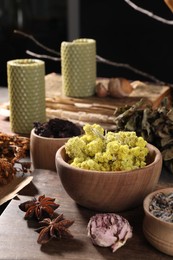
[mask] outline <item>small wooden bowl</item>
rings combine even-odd
[[[143,168],[138,169],[130,171],[102,172],[82,169],[74,167],[68,164],[68,158],[65,151],[65,147],[63,146],[57,151],[56,156],[56,165],[57,171],[59,175],[63,186],[71,198],[79,204],[90,209],[106,212],[117,212],[130,209],[142,204],[144,198],[148,194],[154,189],[158,181],[161,172],[162,164],[162,157],[160,151],[154,146],[148,143],[149,153],[147,160],[147,165]]]
[[[30,137],[30,155],[33,168],[38,169],[46,169],[54,171],[56,171],[55,160],[55,156],[58,149],[66,143],[69,138],[49,138],[40,136],[34,133],[35,129],[32,129]]]
[[[166,254],[173,256],[173,223],[166,222],[161,220],[153,215],[149,210],[149,206],[154,195],[158,193],[162,192],[165,194],[173,193],[173,187],[171,188],[166,188],[155,191],[149,194],[144,200],[143,206],[145,215],[144,217],[143,226],[143,231],[145,236],[149,243],[159,250],[160,251]]]

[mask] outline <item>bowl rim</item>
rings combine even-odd
[[[31,136],[33,136],[43,140],[52,141],[52,140],[56,141],[60,141],[61,139],[61,141],[65,140],[65,141],[69,139],[70,138],[72,137],[57,138],[51,137],[46,137],[38,135],[35,133],[35,129],[34,127],[31,131]]]
[[[147,143],[147,146],[149,146],[153,148],[154,151],[155,149],[156,155],[156,156],[153,162],[141,168],[136,169],[128,171],[127,170],[121,171],[103,171],[89,170],[78,168],[73,166],[69,164],[65,161],[63,159],[61,155],[62,150],[65,150],[65,145],[61,146],[57,151],[55,157],[56,162],[58,159],[61,163],[61,165],[62,165],[66,168],[74,169],[78,172],[82,174],[86,174],[90,173],[106,175],[109,173],[109,175],[115,175],[115,172],[116,172],[116,176],[121,176],[128,175],[134,173],[132,174],[138,173],[139,169],[141,171],[145,170],[150,167],[155,165],[157,162],[161,160],[162,162],[162,157],[161,153],[158,148],[153,145],[149,143]]]
[[[168,187],[164,188],[158,189],[150,193],[144,198],[143,203],[143,207],[145,214],[145,215],[149,215],[152,218],[160,223],[167,225],[170,225],[172,229],[173,223],[169,222],[167,222],[158,218],[152,214],[149,210],[149,205],[154,195],[161,192],[165,193],[169,193],[171,190],[173,193],[173,187]]]

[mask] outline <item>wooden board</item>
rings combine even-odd
[[[128,258],[129,260],[140,259],[156,259],[163,260],[172,258],[158,251],[147,242],[143,234],[142,227],[143,219],[144,215],[142,206],[126,212],[122,212],[121,215],[128,219],[133,228],[133,237],[127,241],[125,245],[114,253],[111,252],[110,248],[97,247],[93,245],[88,237],[86,228],[90,217],[97,213],[88,209],[78,206],[65,192],[61,184],[57,173],[44,170],[35,170],[33,173],[33,182],[26,186],[17,198],[10,203],[0,217],[0,259],[7,260],[11,260],[15,259],[22,260],[30,260],[34,259],[47,260],[61,259],[82,260],[101,260],[105,259],[109,260],[118,259],[122,260]],[[38,233],[34,231],[37,226],[35,222],[23,220],[24,212],[21,211],[18,206],[20,203],[37,196],[39,194],[44,194],[56,198],[56,202],[60,204],[60,206],[57,210],[58,213],[63,213],[66,218],[75,220],[75,222],[70,228],[74,238],[70,240],[52,240],[48,245],[40,246],[37,242]]]
[[[149,83],[145,83],[138,81],[131,82],[133,89],[132,93],[128,97],[118,98],[113,98],[109,97],[101,98],[95,96],[84,98],[63,97],[62,92],[62,80],[60,75],[54,73],[48,75],[48,80],[46,86],[47,91],[46,102],[46,113],[48,118],[58,117],[64,119],[69,119],[82,125],[87,122],[92,123],[98,123],[102,125],[106,128],[111,128],[114,123],[114,113],[117,107],[122,107],[125,105],[131,106],[143,98],[146,104],[150,104],[153,108],[157,108],[165,96],[167,96],[170,98],[170,86],[160,86],[153,84]],[[101,82],[106,85],[110,79],[100,78],[96,82]],[[56,84],[53,88],[52,84]],[[50,84],[50,92],[48,90]],[[51,82],[51,77],[53,78]]]

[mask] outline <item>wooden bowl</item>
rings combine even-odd
[[[145,236],[149,243],[159,250],[160,251],[166,254],[173,256],[173,223],[166,222],[154,216],[149,210],[149,206],[154,195],[160,192],[162,192],[165,194],[173,193],[173,187],[171,188],[166,188],[155,191],[146,196],[144,200],[143,206],[145,215],[144,217],[143,226],[143,231]]]
[[[130,209],[142,204],[144,197],[152,191],[155,187],[158,181],[161,172],[162,164],[162,157],[160,152],[157,148],[148,143],[149,153],[147,160],[147,165],[143,168],[138,169],[130,171],[102,172],[82,169],[74,167],[68,164],[68,158],[65,152],[65,147],[63,146],[57,151],[55,160],[56,164],[57,171],[60,177],[63,186],[71,198],[79,204],[90,209],[107,212],[116,212]]]
[[[34,130],[36,129],[32,129],[30,137],[30,155],[33,168],[38,169],[46,169],[54,171],[56,171],[55,160],[55,156],[58,149],[66,143],[69,138],[49,138],[40,136],[36,134],[35,134]]]

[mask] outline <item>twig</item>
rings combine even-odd
[[[14,30],[14,33],[22,34],[21,35],[30,39],[36,43],[36,45],[40,46],[41,48],[58,56],[60,56],[60,53],[54,50],[49,48],[41,43],[37,40],[31,35],[30,35],[18,30]]]
[[[26,53],[31,56],[33,56],[39,58],[43,58],[52,60],[57,61],[61,61],[61,58],[58,58],[47,55],[39,54],[32,52],[28,50],[26,50]]]
[[[101,62],[112,66],[125,68],[130,70],[137,74],[138,74],[147,78],[158,84],[163,85],[167,84],[172,87],[173,87],[171,83],[166,83],[160,80],[149,74],[139,70],[133,67],[128,64],[119,63],[108,60],[98,55],[96,55],[96,60],[97,62]],[[54,50],[49,48],[42,44],[31,35],[29,35],[23,32],[16,30],[13,31],[16,33],[21,34],[21,35],[30,39],[37,45],[49,52],[53,53],[59,57],[54,57],[47,55],[37,54],[31,51],[27,50],[26,53],[32,56],[34,56],[38,58],[43,58],[52,60],[57,61],[61,61],[61,58],[60,53]]]
[[[125,68],[130,70],[137,74],[138,74],[152,80],[153,81],[159,84],[164,85],[165,85],[165,82],[163,82],[153,76],[149,74],[139,70],[133,67],[128,64],[119,63],[108,60],[97,55],[96,58],[98,62],[106,63],[106,64],[114,66],[119,67]]]
[[[156,15],[151,12],[140,7],[135,4],[131,1],[129,0],[124,0],[127,4],[137,11],[142,13],[156,20],[169,25],[173,25],[173,20],[168,20],[159,16]]]
[[[144,104],[144,99],[140,99],[140,101],[139,101],[126,110],[121,114],[119,114],[119,115],[115,117],[114,121],[115,123],[121,120],[127,116],[129,116],[133,115],[134,112]],[[114,114],[115,116],[116,114],[116,109]]]

